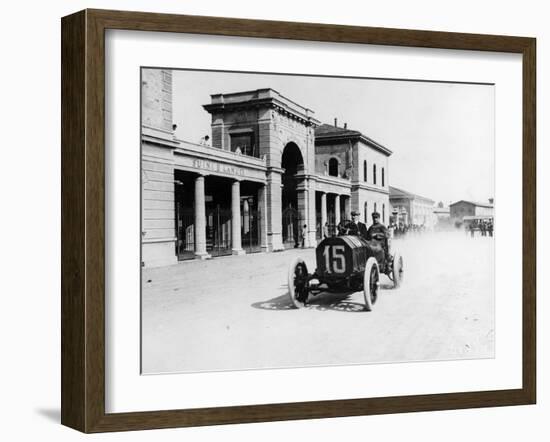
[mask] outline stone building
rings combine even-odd
[[[325,222],[336,224],[353,210],[359,210],[367,220],[369,212],[377,210],[387,219],[389,212],[388,158],[392,151],[356,131],[321,124],[314,116],[314,112],[269,88],[226,94],[214,94],[202,108],[211,115],[211,142],[193,143],[175,138],[172,125],[172,109],[171,72],[166,70],[144,69],[142,75],[142,258],[143,266],[162,266],[184,259],[202,259],[223,255],[282,250],[298,245],[305,225],[305,247],[315,246]]]
[[[433,212],[435,201],[430,199],[396,187],[390,186],[390,200],[392,215],[392,222],[399,224],[406,225],[410,224],[423,226],[427,228],[433,228],[438,221]]]
[[[317,177],[316,181],[318,194],[316,203],[321,215],[318,225],[324,225],[326,219],[321,216],[326,213],[329,217],[329,224],[338,225],[341,219],[350,219],[350,209],[360,212],[362,220],[367,224],[371,224],[370,213],[379,211],[383,224],[389,220],[389,200],[388,159],[392,152],[385,147],[355,130],[348,129],[347,124],[339,128],[336,119],[334,125],[322,124],[315,129],[315,160]],[[327,205],[328,210],[322,210]]]
[[[465,200],[461,200],[456,202],[449,205],[450,210],[450,214],[451,220],[456,221],[462,221],[465,216],[493,216],[494,212],[494,208],[492,202],[487,203],[470,201]]]
[[[177,257],[174,251],[176,240],[175,218],[174,151],[180,144],[174,139],[172,123],[172,71],[142,69],[142,121],[141,144],[141,177],[142,181],[141,208],[142,262],[148,266],[158,266],[172,264],[177,262]]]

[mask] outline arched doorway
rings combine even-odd
[[[296,175],[304,170],[304,161],[299,147],[295,143],[291,142],[285,146],[282,156],[281,166],[284,170],[282,178],[282,238],[285,249],[298,246],[300,240],[299,236],[301,220],[300,211],[298,205],[298,190],[297,192],[298,181]]]

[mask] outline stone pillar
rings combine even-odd
[[[231,203],[232,213],[232,255],[242,255],[246,252],[242,249],[241,234],[241,225],[240,202],[240,182],[237,180],[232,183]]]
[[[199,259],[207,259],[211,256],[207,253],[206,246],[206,222],[205,199],[205,176],[198,176],[195,180],[195,253],[195,257]]]
[[[310,247],[315,247],[317,242],[316,234],[317,230],[316,221],[317,221],[316,212],[316,182],[310,178],[308,181],[308,238],[305,243]]]
[[[258,191],[258,205],[259,219],[260,241],[260,247],[262,252],[268,251],[267,226],[267,218],[268,220],[267,209],[266,186],[262,184]]]
[[[341,210],[340,200],[340,196],[341,195],[337,194],[335,196],[335,222],[336,226],[338,226],[341,220],[341,214],[340,210]]]
[[[327,222],[327,195],[325,192],[321,192],[321,220],[322,230]]]
[[[307,179],[303,179],[297,186],[297,208],[299,215],[299,222],[297,226],[298,232],[298,244],[301,245],[302,241],[302,231],[304,224],[308,227],[305,228],[309,229],[310,227],[308,207],[309,203],[307,185]],[[308,235],[306,235],[304,245],[309,247],[309,242]]]
[[[346,195],[344,203],[345,207],[345,216],[346,220],[350,220],[351,218],[351,197],[347,196]]]
[[[268,246],[270,251],[277,251],[284,250],[282,239],[282,200],[281,177],[282,169],[274,170],[268,167],[267,184],[266,194],[268,218],[267,222],[268,228]]]

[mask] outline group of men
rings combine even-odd
[[[493,237],[493,223],[492,219],[489,220],[479,220],[475,222],[469,223],[468,227],[471,237],[474,237],[475,230],[479,230],[482,236],[488,236]]]
[[[360,213],[356,211],[351,211],[351,221],[343,222],[338,226],[338,235],[352,235],[359,236],[367,240],[380,240],[389,238],[389,232],[385,225],[380,222],[380,214],[377,212],[373,212],[372,216],[373,223],[367,230],[367,226],[359,220]],[[331,236],[328,228],[328,224],[327,222],[323,228],[323,239]]]

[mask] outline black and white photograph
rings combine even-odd
[[[495,216],[495,84],[390,78],[368,78],[256,72],[209,71],[176,67],[142,67],[141,72],[141,354],[141,374],[181,373],[479,359],[495,357],[495,271],[494,238],[498,231]]]

